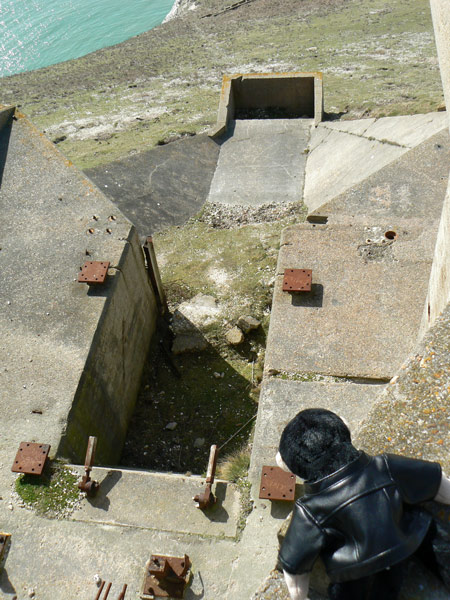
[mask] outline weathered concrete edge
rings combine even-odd
[[[66,427],[59,444],[57,454],[76,462],[83,462],[88,435],[98,436],[97,462],[101,464],[118,464],[128,426],[139,390],[140,380],[151,338],[155,330],[158,311],[155,297],[146,273],[143,254],[136,229],[132,226],[115,275],[111,277],[112,283],[90,347],[89,353],[68,415]]]
[[[450,180],[444,202],[430,278],[429,288],[426,300],[420,333],[420,339],[429,327],[433,325],[436,319],[443,311],[450,300]],[[446,106],[450,108],[450,3],[446,0],[430,0],[436,44],[440,66],[440,70]],[[450,129],[450,110],[448,114]]]
[[[13,115],[15,111],[15,107],[13,106],[5,107],[2,105],[0,105],[0,131],[7,125]]]
[[[314,77],[314,125],[316,126],[323,120],[324,112],[323,79],[323,74],[320,72],[282,72],[280,73],[249,73],[245,74],[241,73],[229,75],[225,75],[223,78],[216,126],[212,130],[209,135],[213,140],[216,139],[225,133],[230,122],[233,120],[235,107],[235,103],[233,91],[233,81],[241,79],[273,79]]]

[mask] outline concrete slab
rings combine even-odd
[[[0,502],[0,522],[4,529],[12,534],[12,546],[4,569],[0,574],[0,597],[4,600],[29,600],[32,589],[37,600],[65,600],[76,598],[95,599],[98,589],[93,578],[97,574],[112,585],[110,597],[116,599],[124,583],[128,583],[127,598],[138,599],[143,581],[146,563],[152,553],[180,556],[187,553],[192,561],[194,575],[192,583],[185,593],[184,600],[212,600],[225,597],[233,562],[237,556],[236,543],[230,540],[157,531],[124,526],[50,520],[37,517],[28,510],[16,508],[12,511],[7,509],[4,502]]]
[[[375,118],[368,118],[366,119],[360,119],[345,121],[330,121],[324,122],[319,125],[318,129],[329,129],[342,132],[356,135],[360,136],[364,135],[367,130],[376,120]]]
[[[447,128],[448,126],[447,115],[445,111],[433,113],[380,118],[370,125],[364,133],[364,137],[372,137],[380,141],[387,141],[411,148],[416,146],[435,134]]]
[[[443,131],[431,137],[360,183],[310,213],[310,216],[328,216],[328,223],[340,222],[345,223],[355,222],[370,223],[379,219],[396,218],[426,223],[428,228],[432,222],[441,219],[443,202],[445,197],[450,159],[450,136],[445,128]]]
[[[311,373],[366,378],[391,379],[403,360],[413,349],[421,319],[426,295],[436,233],[422,228],[415,229],[403,227],[402,221],[392,221],[372,227],[333,225],[300,225],[286,229],[282,237],[277,270],[265,364],[266,372]],[[313,291],[305,295],[282,292],[282,281],[285,268],[307,268],[313,271]],[[394,230],[399,236],[394,240],[388,240],[383,233]]]
[[[200,211],[208,195],[213,175],[216,168],[220,146],[204,134],[181,139],[120,160],[84,172],[105,193],[135,225],[141,235],[149,235],[166,227],[183,224]]]
[[[217,479],[212,489],[218,501],[211,509],[204,511],[198,509],[192,499],[197,493],[201,493],[204,489],[205,480],[199,477],[116,469],[95,468],[91,476],[101,484],[97,496],[83,502],[81,508],[72,515],[72,520],[113,525],[123,525],[160,531],[184,533],[234,539],[240,510],[239,492],[233,485]],[[171,498],[176,498],[176,502],[169,502]],[[80,468],[80,475],[84,471]]]
[[[234,205],[257,206],[264,204],[300,201],[302,195],[306,157],[304,153],[309,140],[311,120],[305,119],[269,119],[265,120],[237,120],[226,139],[221,146],[217,168],[213,178],[208,198],[210,202]]]
[[[308,155],[305,174],[304,201],[310,212],[312,212],[335,197],[362,181],[406,152],[406,148],[369,139],[340,131],[328,130],[329,134],[317,145],[312,137],[313,149]],[[324,136],[322,131],[316,135]]]
[[[386,385],[380,383],[375,384],[348,382],[339,383],[283,380],[275,378],[265,378],[259,402],[259,407],[256,425],[251,463],[250,475],[256,489],[259,485],[261,470],[263,465],[275,465],[275,459],[282,431],[288,422],[301,410],[308,408],[325,408],[334,412],[346,419],[351,430],[355,431],[370,409]]]

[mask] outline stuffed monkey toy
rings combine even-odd
[[[398,597],[402,583],[405,561],[414,554],[424,562],[450,588],[449,572],[442,568],[450,558],[450,543],[440,538],[442,531],[435,523],[432,516],[419,505],[426,501],[433,500],[450,505],[450,480],[443,475],[439,464],[390,454],[370,456],[352,446],[350,431],[342,419],[332,412],[324,409],[307,409],[297,414],[283,430],[276,463],[304,480],[304,495],[296,501],[291,521],[280,550],[279,557],[292,600],[307,600],[310,573],[316,560],[320,555],[331,582],[328,589],[329,600],[394,600]]]

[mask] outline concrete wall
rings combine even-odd
[[[225,132],[229,122],[235,118],[236,114],[240,109],[281,108],[299,118],[305,117],[313,118],[316,126],[323,118],[323,85],[322,74],[318,72],[293,72],[291,73],[263,73],[237,74],[229,76],[224,76],[219,107],[217,125],[210,137],[214,138]]]
[[[143,254],[137,233],[133,226],[114,277],[113,283],[98,324],[67,421],[66,431],[61,440],[58,453],[76,462],[83,462],[88,436],[93,435],[98,437],[96,462],[104,464],[118,464],[141,381],[142,373],[152,335],[155,330],[158,309],[145,267]]]
[[[421,336],[431,326],[450,300],[450,181],[444,203],[435,252],[428,293],[421,330]],[[450,127],[450,0],[430,0],[437,48],[443,87]]]
[[[112,202],[76,169],[42,133],[20,111],[0,106],[0,237],[1,241],[0,264],[0,360],[2,380],[0,387],[0,416],[3,434],[0,438],[0,454],[15,451],[21,441],[37,441],[51,445],[51,454],[62,455],[76,462],[84,462],[88,435],[98,435],[97,462],[113,464],[118,462],[140,384],[141,375],[158,314],[156,299],[147,274],[142,250],[136,230]],[[77,281],[79,270],[86,260],[111,261],[105,284],[90,287]]]

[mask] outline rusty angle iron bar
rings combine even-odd
[[[84,467],[85,473],[81,480],[78,484],[78,488],[84,492],[86,492],[88,496],[94,496],[98,490],[99,486],[98,482],[91,479],[90,474],[93,467],[95,457],[95,453],[97,445],[97,437],[93,436],[90,436],[88,442],[86,454]]]
[[[207,471],[205,491],[200,494],[197,494],[193,499],[197,504],[197,508],[205,509],[212,505],[216,502],[216,498],[212,492],[212,487],[214,480],[217,462],[217,456],[218,454],[217,445],[212,445],[210,449],[210,453]]]

